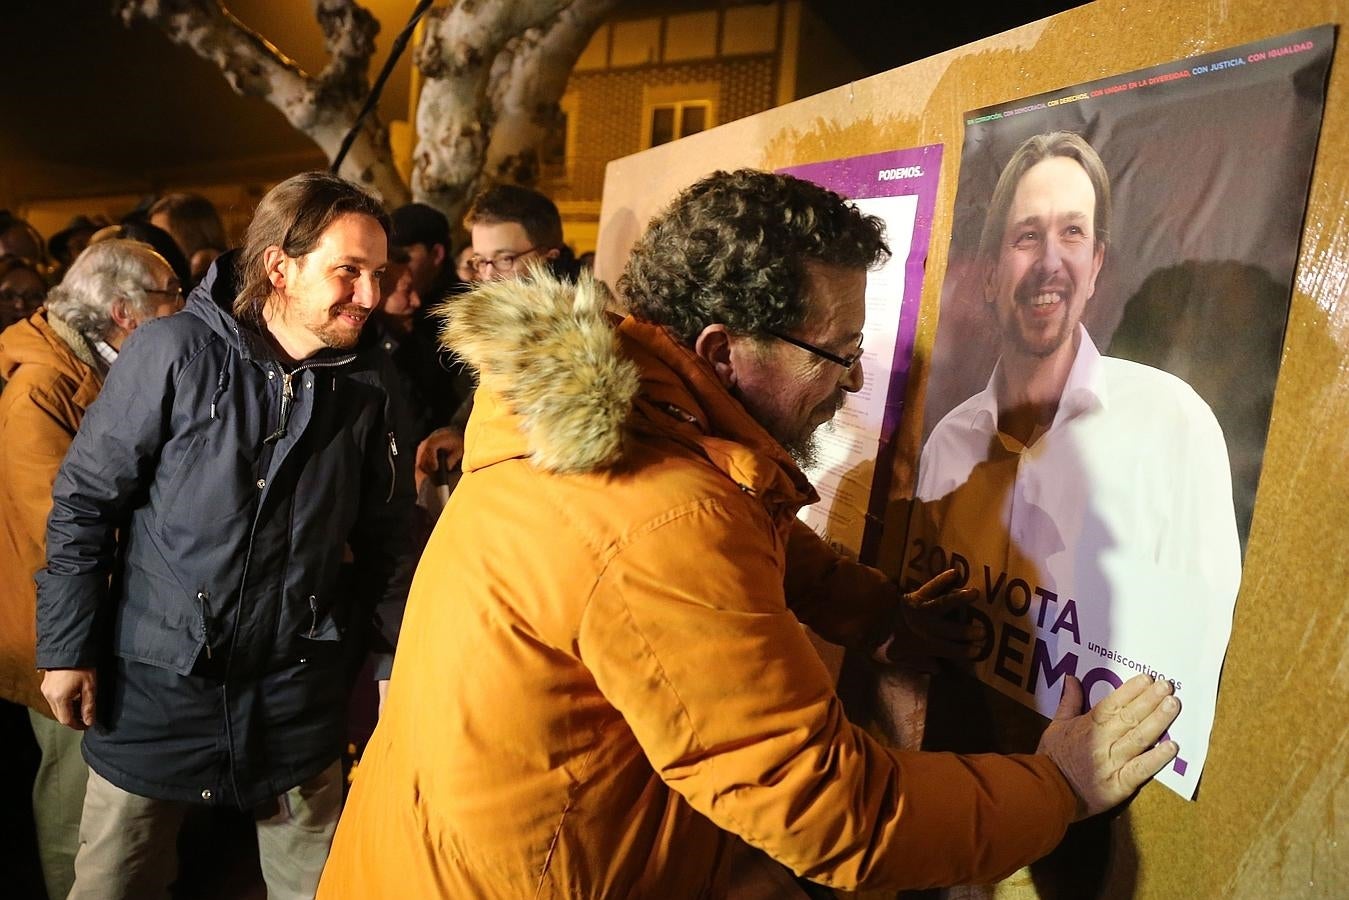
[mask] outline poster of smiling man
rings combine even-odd
[[[906,579],[917,583],[952,565],[982,592],[972,612],[984,622],[986,638],[973,673],[983,684],[1045,716],[1054,714],[1067,674],[1081,678],[1091,703],[1139,671],[1174,681],[1184,710],[1171,732],[1181,755],[1158,779],[1184,797],[1193,798],[1206,754],[1270,416],[1334,33],[1327,26],[977,111],[967,115],[951,246],[925,404],[924,442],[904,559]],[[930,720],[971,715],[969,707],[952,708],[935,686]],[[988,749],[1014,749],[994,721]]]

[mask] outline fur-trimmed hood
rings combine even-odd
[[[610,294],[587,273],[575,284],[561,281],[543,269],[534,269],[527,278],[486,283],[448,303],[442,341],[479,372],[480,386],[468,428],[464,469],[470,472],[508,459],[528,457],[535,466],[553,472],[596,472],[620,466],[632,441],[642,435],[657,435],[692,449],[769,507],[797,507],[818,497],[787,453],[722,386],[709,366],[658,326],[606,313]]]
[[[480,374],[479,403],[491,403],[491,394],[513,412],[526,445],[519,449],[541,468],[559,472],[594,471],[612,466],[623,456],[624,426],[639,388],[638,368],[620,353],[616,336],[605,311],[610,294],[586,272],[575,285],[561,280],[539,267],[526,278],[486,282],[446,304],[443,341]]]

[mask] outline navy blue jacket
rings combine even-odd
[[[84,753],[92,768],[120,787],[145,796],[253,806],[320,772],[340,754],[352,655],[346,644],[367,640],[373,606],[374,646],[391,655],[418,548],[409,536],[413,510],[412,448],[397,446],[398,400],[388,389],[390,366],[382,353],[324,350],[287,372],[262,337],[233,318],[232,257],[224,257],[193,292],[183,312],[142,326],[128,339],[96,402],[91,406],[57,477],[47,535],[48,566],[38,574],[38,668],[99,667],[98,724],[86,734]]]

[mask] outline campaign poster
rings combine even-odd
[[[1157,779],[1185,798],[1193,799],[1205,761],[1266,438],[1334,38],[1327,25],[967,113],[950,248],[924,412],[924,443],[904,554],[905,583],[919,583],[951,565],[981,592],[972,612],[988,626],[973,675],[1018,704],[1052,716],[1068,673],[1081,678],[1092,704],[1139,671],[1173,681],[1183,709],[1170,732],[1180,755]],[[982,713],[966,696],[957,703],[934,681],[928,722],[989,719],[986,749],[1028,750],[1009,734],[1030,731],[984,689]]]
[[[847,198],[859,211],[883,219],[890,260],[868,274],[862,363],[865,381],[860,391],[849,395],[835,419],[817,434],[818,463],[805,471],[822,500],[802,510],[800,518],[831,542],[868,563],[874,563],[888,491],[895,436],[904,405],[942,154],[939,144],[790,167],[779,171],[819,184]]]

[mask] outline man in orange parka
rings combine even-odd
[[[447,316],[446,342],[480,372],[479,400],[468,426],[463,478],[431,538],[410,595],[388,702],[361,764],[320,885],[320,898],[716,897],[722,894],[728,831],[811,880],[840,888],[918,887],[995,880],[1049,851],[1071,821],[1122,801],[1175,754],[1173,743],[1152,746],[1179,709],[1168,684],[1136,678],[1081,717],[1081,686],[1072,680],[1036,755],[968,756],[888,751],[846,720],[827,673],[799,624],[804,621],[826,637],[869,646],[897,629],[901,645],[913,638],[908,602],[881,572],[841,560],[794,516],[817,496],[793,460],[809,458],[811,435],[863,381],[859,355],[867,270],[886,255],[881,224],[807,181],[745,170],[711,175],[682,194],[637,243],[620,286],[633,313],[616,324],[604,314],[606,294],[588,277],[572,287],[536,269],[524,280],[487,283],[455,302]]]

